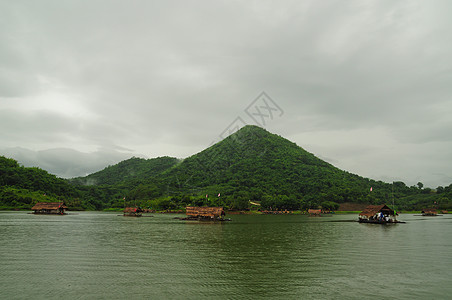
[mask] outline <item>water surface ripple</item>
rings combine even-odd
[[[132,218],[121,217],[114,213],[84,212],[61,216],[34,215],[23,212],[0,212],[0,298],[5,299],[209,299],[356,299],[367,297],[410,299],[450,299],[452,267],[452,215],[429,218],[410,215],[399,216],[408,223],[385,226],[350,222],[356,219],[356,215],[337,215],[315,218],[299,215],[274,216],[270,215],[232,215],[233,221],[225,223],[200,223],[174,220],[175,215],[156,214],[152,217]]]

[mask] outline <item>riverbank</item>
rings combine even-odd
[[[248,211],[226,211],[227,214],[232,215],[254,215],[275,214],[282,215],[286,214],[293,215],[306,215],[309,213],[306,211],[297,210],[295,211],[275,211],[272,213],[254,210],[250,210]],[[182,209],[178,210],[149,210],[144,213],[169,214],[185,214],[185,210]],[[340,210],[329,213],[322,213],[322,215],[339,214],[359,214],[363,210]],[[23,208],[0,207],[0,211],[30,211],[30,209]],[[122,208],[108,208],[100,211],[107,212],[116,212],[121,213],[125,210]],[[417,211],[413,210],[406,211],[402,210],[403,211],[396,211],[400,214],[421,214],[421,211]],[[79,206],[75,208],[69,208],[68,211],[75,211],[79,212],[84,211],[97,211],[95,210],[85,210]],[[451,214],[449,212],[441,214]]]

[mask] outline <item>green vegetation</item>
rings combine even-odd
[[[246,126],[222,141],[184,160],[168,157],[150,159],[132,158],[85,177],[63,180],[40,169],[20,167],[15,160],[0,157],[0,205],[2,209],[15,208],[28,208],[38,201],[63,199],[68,206],[81,209],[120,209],[126,206],[135,205],[158,210],[177,209],[190,205],[223,206],[230,209],[301,210],[320,207],[330,210],[336,210],[339,204],[346,202],[378,204],[384,203],[391,204],[393,198],[398,210],[416,210],[434,206],[440,209],[452,209],[452,184],[447,187],[425,188],[422,183],[409,187],[402,182],[386,183],[366,178],[341,170],[322,160],[293,143],[281,137],[256,126]]]
[[[0,209],[30,209],[36,202],[57,202],[63,200],[68,204],[75,204],[78,193],[76,188],[68,184],[65,180],[52,175],[45,171],[38,168],[25,168],[18,165],[17,161],[0,156]]]
[[[162,157],[148,160],[134,157],[121,162],[113,166],[108,166],[103,170],[89,175],[85,177],[80,177],[68,180],[70,183],[76,185],[116,185],[125,182],[139,181],[144,178],[150,178],[158,176],[164,171],[176,165],[179,161],[178,159],[169,157]]]

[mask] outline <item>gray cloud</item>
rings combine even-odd
[[[254,123],[243,111],[264,89],[286,113],[268,124],[267,128],[294,141],[299,145],[347,170],[378,179],[399,178],[410,183],[420,180],[429,185],[449,184],[451,173],[442,167],[450,155],[440,149],[450,149],[451,112],[452,40],[449,36],[452,22],[447,13],[452,7],[448,1],[294,1],[246,3],[224,1],[45,1],[5,1],[0,4],[0,106],[0,149],[20,147],[36,152],[52,149],[70,149],[101,160],[94,153],[103,153],[106,164],[126,155],[142,153],[148,157],[163,155],[185,157],[205,148],[239,115],[247,123]],[[83,175],[67,163],[63,155],[51,165],[40,156],[34,156],[35,164],[58,170],[57,174]],[[113,153],[101,152],[110,148]]]
[[[50,149],[39,151],[35,151],[28,149],[16,147],[16,148],[1,149],[3,155],[7,157],[13,157],[26,167],[39,167],[53,174],[57,174],[61,177],[66,178],[70,178],[78,176],[84,176],[96,172],[105,168],[106,166],[113,165],[121,161],[131,157],[130,153],[123,153],[111,150],[101,150],[90,153],[81,152],[70,149]]]

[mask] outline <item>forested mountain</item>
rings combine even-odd
[[[15,160],[0,156],[0,208],[4,209],[17,208],[29,208],[38,201],[54,202],[65,200],[69,202],[78,196],[78,192],[76,188],[70,185],[63,179],[57,177],[39,168],[26,168],[19,165]]]
[[[340,202],[353,200],[358,201],[362,200],[371,201],[372,195],[368,192],[371,186],[386,186],[381,182],[376,182],[342,171],[328,163],[316,157],[295,144],[281,137],[256,126],[246,126],[231,136],[205,150],[182,161],[177,167],[170,170],[165,174],[164,178],[172,193],[179,194],[189,193],[194,196],[198,193],[215,195],[219,193],[224,196],[219,200],[226,200],[226,205],[241,208],[247,204],[247,200],[258,201],[263,200],[265,206],[284,206],[290,209],[300,204],[302,198],[304,204],[309,206],[319,202],[334,200]]]
[[[249,207],[249,202],[260,202],[264,208],[293,209],[312,207],[332,202],[387,203],[392,202],[392,198],[400,200],[406,197],[412,197],[406,199],[416,199],[425,206],[429,204],[426,195],[431,194],[433,190],[406,186],[402,181],[390,184],[361,177],[339,169],[308,152],[294,143],[256,126],[245,126],[237,132],[205,150],[179,162],[174,158],[165,157],[151,160],[135,159],[128,160],[87,177],[76,179],[79,183],[84,180],[89,183],[94,178],[100,183],[116,183],[115,188],[120,188],[128,202],[156,208],[173,208],[182,207],[187,204],[204,205],[223,205],[230,208],[243,209]],[[433,198],[447,206],[450,202],[448,197],[451,187],[445,187],[442,196],[434,192]],[[399,202],[400,208],[414,208],[418,202],[412,200]],[[123,205],[122,200],[118,198],[113,206]],[[103,178],[112,178],[110,182]],[[104,185],[103,189],[109,188]]]
[[[2,158],[0,166],[0,183],[3,194],[8,193],[7,201],[2,198],[0,204],[4,207],[26,207],[36,200],[36,195],[47,194],[59,198],[65,198],[69,205],[86,209],[120,208],[126,205],[137,205],[157,209],[169,209],[180,208],[186,205],[221,205],[231,209],[248,209],[252,203],[259,203],[263,209],[302,209],[321,206],[332,206],[336,203],[348,202],[377,204],[382,203],[391,203],[393,198],[398,209],[418,209],[434,205],[440,208],[452,208],[452,185],[432,190],[421,185],[409,187],[402,182],[390,184],[366,178],[341,170],[322,160],[290,141],[256,126],[246,126],[235,133],[203,151],[183,160],[167,157],[150,159],[132,158],[88,176],[66,180],[60,179],[40,169],[20,167],[14,160]],[[20,193],[37,193],[34,198],[29,195],[24,201]],[[21,191],[11,196],[11,189],[17,189]]]
[[[121,162],[115,165],[106,167],[105,169],[89,175],[85,177],[74,178],[69,180],[73,185],[112,185],[143,178],[152,178],[159,175],[166,170],[177,164],[180,161],[176,158],[168,157],[162,157],[151,159],[146,159],[134,157]]]

